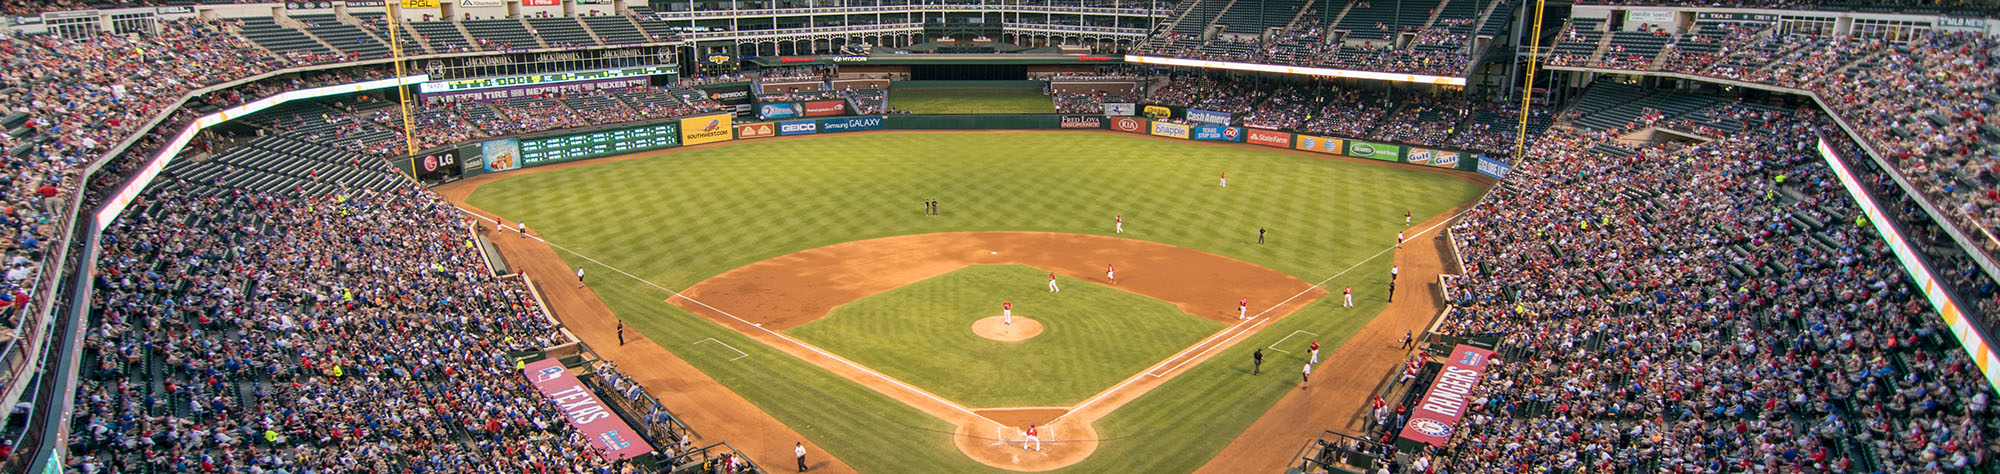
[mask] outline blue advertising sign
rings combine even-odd
[[[1193,140],[1225,141],[1240,142],[1244,140],[1244,136],[1243,129],[1238,127],[1204,126],[1195,126]]]
[[[1511,173],[1511,166],[1505,162],[1481,155],[1479,159],[1477,170],[1480,173],[1498,179],[1504,179]]]
[[[817,121],[813,120],[795,120],[791,121],[784,121],[779,123],[779,135],[791,135],[810,134],[818,132]]]
[[[883,118],[879,116],[864,116],[862,117],[853,117],[829,119],[824,119],[819,122],[819,129],[823,132],[833,132],[882,129]]]
[[[1227,113],[1190,108],[1185,111],[1186,119],[1192,122],[1203,123],[1217,125],[1228,125],[1231,119],[1231,114]]]
[[[769,119],[798,117],[802,113],[798,103],[772,103],[759,105],[758,114],[760,119]]]

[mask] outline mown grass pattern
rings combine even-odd
[[[1030,87],[990,87],[982,88],[893,88],[888,95],[890,108],[916,114],[998,114],[1021,113],[1055,113],[1053,100],[1038,88]]]
[[[1022,230],[1110,234],[1113,213],[1126,217],[1126,237],[1177,245],[1238,258],[1316,282],[1391,247],[1406,208],[1422,220],[1479,195],[1481,187],[1431,172],[1286,154],[1244,145],[1201,144],[1110,133],[1013,132],[1009,133],[873,133],[759,141],[682,150],[664,155],[514,177],[487,184],[471,197],[472,204],[514,220],[525,219],[548,240],[668,288],[682,288],[731,268],[795,251],[865,238],[947,231]],[[627,323],[862,472],[1006,472],[975,463],[952,447],[949,424],[664,302],[666,291],[626,278],[593,279],[592,288]],[[1096,455],[1062,472],[1188,472],[1205,462],[1296,384],[1297,356],[1268,353],[1266,375],[1249,376],[1248,353],[1299,329],[1318,333],[1326,348],[1336,348],[1386,306],[1379,296],[1390,263],[1385,255],[1327,283],[1327,288],[1356,287],[1357,308],[1341,308],[1333,298],[1308,306],[1125,406],[1097,423],[1102,442]],[[613,274],[605,268],[566,253],[564,258],[598,276]],[[922,199],[941,198],[944,216],[923,216]],[[711,337],[750,354],[745,359],[711,344],[691,344]],[[1258,225],[1272,229],[1266,246],[1254,243]],[[1217,187],[1217,173],[1227,171],[1232,179],[1228,189]],[[1300,420],[1329,426],[1340,420]]]
[[[1186,314],[1170,303],[1076,279],[1061,278],[1062,291],[1054,294],[1024,283],[1044,280],[1045,271],[1021,265],[979,265],[961,269],[842,305],[826,317],[785,331],[791,335],[958,403],[975,408],[1021,406],[1068,406],[1079,402],[1223,328],[1221,323]],[[982,318],[1000,315],[1000,301],[1012,299],[1017,317],[1032,317],[1045,327],[1042,335],[1020,342],[998,342],[974,334],[970,325]]]

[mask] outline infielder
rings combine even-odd
[[[1029,442],[1033,442],[1035,451],[1040,452],[1041,448],[1040,441],[1038,437],[1038,432],[1035,425],[1031,424],[1025,431],[1025,440],[1023,443],[1023,449],[1027,451]]]
[[[1003,324],[1011,325],[1011,300],[1003,300]]]
[[[1406,227],[1407,226],[1411,225],[1412,214],[1408,211],[1406,209],[1405,219],[1406,223]]]
[[[1115,222],[1115,233],[1122,234],[1122,216],[1116,215],[1114,216]]]
[[[1060,291],[1057,284],[1057,279],[1056,275],[1052,271],[1049,275],[1049,280],[1048,287],[1050,292],[1058,292]]]
[[[1111,265],[1107,265],[1107,280],[1112,284],[1116,285],[1115,274],[1115,268]]]
[[[1245,297],[1239,301],[1239,320],[1243,319],[1247,319],[1247,297]]]
[[[1346,286],[1343,291],[1344,301],[1344,306],[1349,308],[1354,307],[1354,304],[1352,294],[1352,290],[1351,286]]]
[[[579,283],[577,288],[584,288],[584,268],[581,266],[579,266],[576,271],[577,279]]]
[[[1227,188],[1227,181],[1226,172],[1222,172],[1220,176],[1220,186]]]
[[[1309,348],[1311,356],[1310,360],[1312,364],[1317,364],[1319,361],[1320,346],[1316,338],[1310,342]]]

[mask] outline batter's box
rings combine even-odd
[[[733,362],[748,357],[748,354],[714,338],[702,339],[691,344],[698,345],[704,343],[712,343],[717,344],[724,348],[735,352],[740,355],[727,361]]]

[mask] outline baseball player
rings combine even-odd
[[[1311,375],[1313,368],[1313,363],[1308,363],[1303,366],[1302,379],[1302,389],[1304,389],[1303,382],[1309,382],[1310,373]]]
[[[577,288],[582,288],[584,285],[584,270],[582,266],[579,266],[576,271],[577,279],[579,283]]]
[[[1406,226],[1411,225],[1412,217],[1412,213],[1406,210],[1405,216]]]
[[[520,234],[522,238],[526,238],[529,233],[529,228],[524,221],[518,223],[517,229]]]
[[[1125,216],[1116,215],[1112,215],[1111,220],[1115,222],[1118,227],[1118,233],[1122,234],[1125,233]]]
[[[1391,277],[1392,282],[1398,278],[1399,272],[1399,265],[1392,264]]]
[[[795,442],[795,448],[794,452],[797,463],[798,472],[806,472],[808,469],[805,459],[806,451],[801,442]]]
[[[1239,301],[1239,320],[1243,319],[1247,319],[1247,297],[1245,297]]]
[[[1111,265],[1107,265],[1107,280],[1112,284],[1116,285],[1115,274],[1115,268]]]
[[[1028,450],[1028,443],[1031,442],[1035,444],[1034,451],[1041,452],[1041,447],[1037,429],[1035,425],[1031,424],[1025,431],[1025,440],[1023,444],[1023,449]]]
[[[1226,172],[1222,172],[1220,178],[1220,186],[1227,188],[1227,181]]]
[[[1049,280],[1048,287],[1050,292],[1058,292],[1060,291],[1056,281],[1057,279],[1056,275],[1052,271],[1049,275]]]
[[[1405,239],[1405,236],[1403,232],[1399,231],[1397,237],[1396,248],[1401,248],[1402,243]]]
[[[1011,325],[1011,300],[1003,300],[1003,324]]]
[[[1316,338],[1310,342],[1309,348],[1311,357],[1310,360],[1312,364],[1317,364],[1319,361],[1320,346]]]
[[[1346,286],[1343,291],[1344,301],[1344,306],[1349,308],[1354,307],[1354,305],[1351,286]]]

